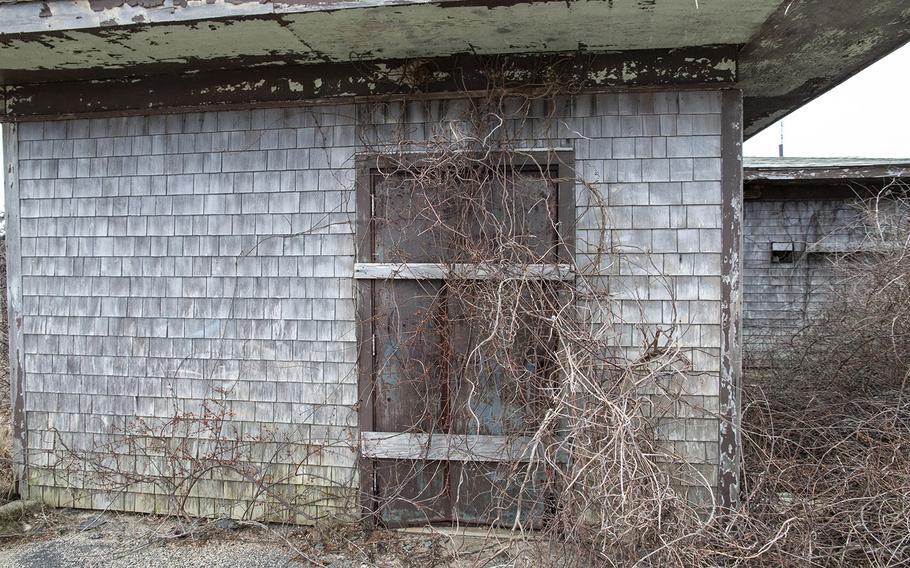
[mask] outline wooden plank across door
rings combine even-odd
[[[492,278],[509,278],[560,281],[572,281],[576,275],[569,264],[536,264],[514,265],[471,264],[409,263],[354,263],[354,278],[360,280],[432,280],[461,279],[484,280]]]
[[[362,432],[361,437],[361,455],[368,458],[411,460],[443,460],[467,462],[526,462],[530,460],[533,450],[530,438],[502,436],[393,432]]]

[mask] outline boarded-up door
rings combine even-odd
[[[361,423],[363,446],[365,503],[377,520],[390,527],[444,523],[512,525],[517,519],[527,526],[541,523],[546,507],[543,470],[527,470],[527,438],[536,430],[538,410],[531,381],[515,380],[515,373],[503,369],[496,354],[488,353],[478,328],[475,294],[489,294],[489,283],[469,272],[454,275],[451,267],[467,260],[478,262],[478,243],[503,241],[495,233],[507,232],[519,251],[506,261],[517,263],[529,260],[557,265],[566,245],[560,236],[560,225],[571,225],[562,218],[559,200],[569,198],[549,171],[536,167],[510,171],[505,188],[493,186],[473,206],[426,191],[406,176],[363,171],[369,182],[359,197],[358,207],[369,207],[370,215],[359,224],[358,272],[361,292]],[[508,356],[521,360],[528,376],[538,381],[552,377],[556,336],[529,328],[524,332],[550,338],[545,342],[515,340],[516,352]],[[557,293],[558,280],[565,277],[565,271],[545,272],[553,281],[530,286],[521,302],[553,302],[552,298],[532,297]],[[502,259],[490,248],[490,258]]]

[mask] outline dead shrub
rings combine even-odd
[[[910,200],[904,185],[894,181],[873,198],[858,200],[859,222],[866,237],[848,252],[831,258],[837,277],[825,306],[794,337],[784,340],[763,356],[762,368],[753,370],[745,387],[746,488],[744,513],[768,527],[787,525],[789,532],[763,555],[766,565],[868,566],[898,566],[910,563],[910,404],[906,392],[910,368]]]

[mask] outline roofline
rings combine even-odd
[[[735,88],[742,90],[744,98],[744,135],[746,139],[910,40],[910,13],[904,0],[876,0],[874,10],[855,0],[801,0],[797,2],[781,2],[746,44],[726,44],[737,48],[734,58],[716,63],[718,73],[735,75]],[[565,0],[45,0],[0,3],[0,42],[37,42],[67,38],[78,43],[81,34],[75,39],[69,38],[70,28],[82,30],[93,41],[118,41],[118,35],[128,35],[134,27],[193,28],[208,20],[226,25],[283,19],[304,13],[333,13],[333,17],[365,8],[386,9],[394,14],[407,13],[406,6],[500,10],[504,7],[565,3]],[[25,116],[12,107],[21,100],[11,88],[57,83],[57,90],[75,92],[80,90],[63,82],[85,81],[84,89],[106,88],[92,82],[127,77],[143,78],[159,87],[174,75],[192,76],[210,70],[246,71],[259,66],[315,65],[325,62],[321,59],[312,60],[292,50],[282,59],[269,52],[246,58],[227,49],[222,57],[197,55],[189,45],[183,50],[167,61],[151,60],[131,65],[105,65],[81,60],[71,68],[35,65],[26,69],[0,70],[0,117]],[[83,104],[73,96],[71,108],[58,109],[58,116],[92,115],[95,107]],[[437,53],[430,50],[419,59],[478,54],[468,45]],[[509,53],[542,53],[541,46],[528,44],[527,51],[509,48]],[[355,61],[381,62],[380,54],[365,53]],[[134,95],[140,87],[122,91],[121,97]],[[586,54],[587,48],[581,44],[569,51]],[[386,54],[386,58],[410,58],[407,54]],[[494,56],[499,48],[489,48],[482,54]],[[302,49],[311,57],[319,55],[318,51]],[[629,87],[620,80],[615,88]],[[352,59],[346,55],[341,61],[350,63]],[[312,74],[302,70],[297,76]],[[695,60],[685,66],[699,65]],[[210,88],[220,88],[216,81]]]
[[[910,178],[910,162],[881,165],[819,166],[808,166],[804,167],[784,166],[777,167],[773,166],[744,167],[744,181],[766,180],[771,181],[822,180],[867,179],[900,178]]]
[[[869,3],[852,0],[801,0],[797,2],[782,2],[777,12],[768,20],[759,34],[742,49],[739,59],[740,74],[739,85],[745,95],[744,138],[748,138],[853,76],[864,68],[910,42],[910,13],[905,0],[875,0],[875,9],[871,9]]]

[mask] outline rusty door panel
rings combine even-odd
[[[494,525],[504,527],[512,527],[517,518],[525,528],[536,528],[541,525],[547,511],[547,495],[545,491],[545,478],[540,472],[534,471],[526,478],[524,468],[513,469],[512,464],[498,464],[478,462],[451,463],[450,476],[453,510],[453,520],[466,525]]]
[[[542,410],[541,401],[535,399],[533,393],[550,385],[553,381],[554,365],[552,359],[556,346],[556,336],[540,314],[551,312],[555,306],[555,289],[543,282],[534,282],[516,297],[517,305],[505,307],[503,315],[508,316],[512,310],[533,310],[539,317],[533,321],[524,322],[527,327],[520,328],[507,349],[502,349],[500,344],[495,351],[487,347],[486,336],[490,331],[486,325],[489,314],[478,317],[477,310],[469,306],[477,303],[476,294],[492,294],[488,287],[497,283],[477,281],[473,288],[461,289],[457,298],[454,293],[448,294],[448,321],[452,355],[450,365],[451,431],[458,434],[503,435],[531,435],[537,428],[537,421]]]
[[[466,300],[470,303],[470,293],[460,289],[458,298],[440,281],[405,281],[377,281],[374,299],[376,351],[374,397],[374,429],[387,432],[429,432],[491,435],[526,434],[535,430],[536,402],[530,394],[548,380],[552,369],[549,355],[555,346],[555,337],[543,322],[534,330],[522,330],[509,351],[493,352],[482,344],[485,329],[472,308],[464,306]],[[531,298],[522,298],[522,302],[530,302]],[[479,288],[478,293],[489,293]]]
[[[519,263],[533,263],[558,262],[557,257],[558,234],[556,221],[558,207],[556,185],[545,177],[543,172],[538,168],[515,170],[504,179],[504,187],[495,187],[493,201],[493,216],[501,224],[499,233],[507,236],[507,243],[513,247],[508,250],[496,250],[494,258],[502,261],[509,261]]]
[[[535,432],[539,406],[531,398],[532,386],[552,379],[552,357],[556,340],[542,322],[515,338],[511,349],[495,353],[482,341],[490,326],[478,295],[490,294],[494,281],[466,281],[390,280],[373,282],[372,304],[374,349],[372,382],[373,431],[495,435],[525,435]],[[403,176],[383,176],[374,173],[370,187],[373,211],[370,259],[374,262],[483,262],[492,258],[504,263],[558,262],[557,188],[537,170],[517,170],[470,193],[458,190],[431,195]],[[374,459],[377,518],[390,527],[446,522],[510,526],[518,519],[527,527],[540,523],[545,510],[541,489],[545,482],[537,473],[528,480],[511,478],[510,464],[444,461]],[[527,309],[532,301],[535,312],[554,301],[555,291],[536,281],[524,290],[515,310]],[[515,502],[521,490],[520,508]]]
[[[504,372],[493,355],[474,350],[482,336],[477,329],[477,318],[463,305],[464,297],[456,298],[441,281],[376,282],[377,332],[377,367],[374,409],[376,431],[496,435],[529,435],[536,430],[537,405],[529,395],[529,382],[551,380],[553,344],[536,343],[529,338],[517,338],[514,352],[507,353],[528,375],[516,382],[514,372]],[[510,478],[510,464],[443,462],[415,460],[376,460],[379,517],[387,526],[400,526],[447,523],[511,526],[517,518],[527,527],[541,524],[545,508],[541,476]],[[546,329],[534,330],[535,337],[548,337]]]
[[[447,389],[445,382],[445,361],[442,357],[443,347],[443,302],[441,281],[376,281],[374,299],[375,374],[374,381],[374,427],[376,431],[395,432],[444,432],[446,427],[442,412]]]
[[[451,432],[457,434],[502,435],[522,432],[526,417],[522,385],[512,380],[509,373],[503,369],[500,358],[488,348],[484,341],[489,330],[482,320],[488,318],[489,314],[479,317],[472,305],[477,301],[477,296],[491,293],[489,282],[476,282],[471,286],[460,287],[458,297],[453,293],[449,294],[448,308],[448,327],[451,344],[450,371],[450,389],[452,401]]]
[[[375,474],[377,478],[378,496],[378,516],[387,527],[417,526],[433,523],[451,522],[452,518],[452,503],[448,482],[449,463],[441,461],[397,460],[376,460]]]
[[[373,262],[439,262],[449,247],[447,232],[439,224],[438,220],[450,215],[448,204],[439,202],[438,197],[421,190],[414,183],[403,175],[385,176],[373,173],[372,197],[373,201]]]

